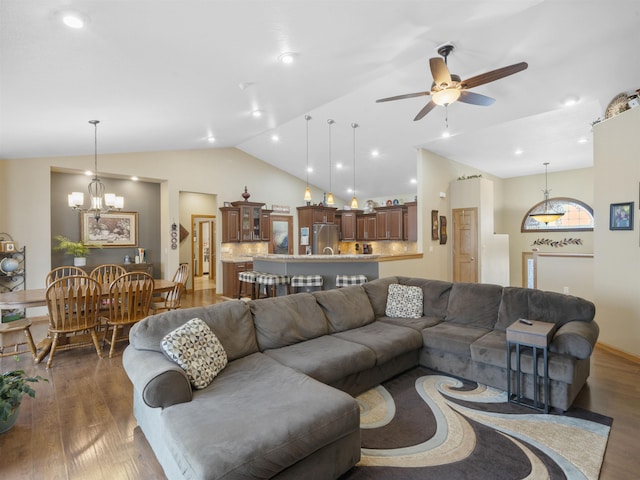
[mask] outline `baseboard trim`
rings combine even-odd
[[[609,345],[605,344],[601,342],[597,342],[596,347],[615,355],[633,362],[640,365],[640,356],[635,355],[621,350]]]

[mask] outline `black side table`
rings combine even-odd
[[[553,323],[531,320],[519,319],[506,329],[507,349],[507,370],[508,398],[509,402],[527,406],[548,414],[549,408],[549,385],[548,362],[548,347],[555,327]],[[522,376],[521,365],[521,347],[531,347],[533,356],[533,385],[534,393],[533,404],[525,400],[521,393]],[[544,402],[539,399],[538,354],[542,350],[544,371],[543,380]],[[511,354],[512,346],[515,346],[516,358],[516,392],[512,395],[511,368]]]

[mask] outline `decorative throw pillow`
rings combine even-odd
[[[421,288],[416,286],[408,286],[396,284],[390,284],[388,288],[388,292],[385,315],[394,318],[420,318],[423,314],[423,292]]]
[[[227,355],[221,343],[205,322],[198,318],[194,318],[166,335],[161,341],[161,345],[167,356],[184,369],[194,389],[202,389],[208,386],[218,374],[227,364]]]

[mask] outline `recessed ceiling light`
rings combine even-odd
[[[140,178],[136,176],[132,176],[131,179],[133,181],[138,181],[139,179]]]
[[[350,186],[347,190],[347,192],[351,194],[352,192],[353,194],[353,190]]]
[[[374,157],[378,157],[379,155],[379,151],[376,149],[375,149],[371,151],[371,156]]]
[[[306,168],[308,169],[306,169],[308,173],[312,173],[313,172],[313,168],[310,166],[308,167]]]
[[[571,95],[566,98],[563,103],[565,105],[564,106],[568,107],[576,105],[578,103],[579,99],[577,96],[573,95]]]
[[[337,169],[341,169],[343,168],[343,164],[341,163],[336,163],[336,167]]]
[[[271,137],[271,140],[274,142],[278,142],[280,139],[278,135],[277,134],[273,134]]]
[[[284,64],[293,64],[297,56],[297,53],[293,52],[284,52],[278,56],[278,61]]]
[[[255,109],[257,110],[253,110],[251,114],[254,118],[258,118],[262,117],[262,112],[263,111]]]
[[[68,11],[61,13],[61,18],[63,23],[70,28],[79,29],[83,28],[86,25],[87,17],[79,13],[75,12]]]
[[[209,135],[207,138],[207,141],[210,143],[214,143],[216,140],[214,136],[213,135]]]
[[[521,155],[523,154],[523,150],[521,149],[516,149],[514,153],[516,154],[514,155]]]
[[[417,179],[413,178],[411,178],[410,181],[411,184],[417,184]]]
[[[93,172],[88,170],[83,173],[87,176],[93,176]]]
[[[448,138],[452,135],[451,134],[448,129],[444,131],[441,136],[443,137],[441,138]]]
[[[581,137],[580,139],[579,137],[578,143],[583,144],[588,142],[588,139],[585,137]]]

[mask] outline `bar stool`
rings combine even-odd
[[[265,288],[265,293],[266,297],[277,296],[277,287],[280,285],[286,285],[286,291],[288,295],[290,292],[290,285],[291,281],[289,275],[284,275],[265,273],[258,273],[255,280],[256,288],[256,298],[260,298],[260,292],[263,285]]]
[[[239,285],[238,292],[238,299],[242,298],[243,284],[247,283],[251,284],[251,299],[256,299],[255,289],[256,291],[256,277],[261,273],[254,271],[245,271],[238,273],[238,281]]]
[[[291,288],[293,293],[298,293],[300,287],[301,288],[320,287],[321,291],[323,288],[323,277],[320,275],[316,275],[313,274],[309,275],[294,275],[291,279]]]
[[[342,275],[338,274],[336,277],[336,288],[339,288],[354,285],[360,285],[367,282],[368,280],[366,276],[361,274],[355,275]]]

